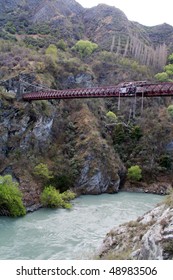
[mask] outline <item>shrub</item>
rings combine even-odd
[[[47,56],[49,56],[54,60],[52,61],[56,61],[58,55],[58,51],[56,46],[54,44],[50,44],[48,48],[47,48],[45,52]]]
[[[73,48],[75,51],[76,49],[77,53],[78,51],[81,57],[85,57],[91,55],[98,47],[98,45],[90,41],[86,40],[79,40],[75,45]]]
[[[112,136],[113,138],[113,143],[116,144],[122,144],[122,142],[123,142],[127,139],[127,135],[126,128],[120,123],[121,124],[117,124],[115,128],[114,127],[113,132]]]
[[[173,116],[173,105],[169,105],[167,109],[168,113],[172,116]]]
[[[167,154],[163,155],[161,155],[159,159],[159,164],[162,168],[163,167],[167,169],[171,169],[172,165],[172,161],[171,157]]]
[[[34,170],[34,174],[39,177],[42,181],[46,182],[51,179],[53,178],[52,173],[53,172],[49,171],[47,164],[40,163],[41,164],[37,164],[39,165],[35,166]]]
[[[141,175],[142,171],[141,168],[137,165],[133,166],[131,166],[128,170],[128,175],[127,173],[128,178],[135,181],[139,181],[142,177],[142,173]]]
[[[112,121],[116,121],[117,119],[117,118],[116,114],[111,111],[110,111],[105,115]]]
[[[69,208],[67,209],[71,208],[71,205],[68,201],[75,198],[75,194],[73,192],[69,191],[65,192],[61,194],[60,194],[58,190],[56,190],[53,186],[49,185],[51,186],[46,187],[43,192],[41,196],[41,202],[43,205],[43,206],[51,208],[60,208],[58,207]]]
[[[12,181],[12,179],[11,175],[7,175],[3,176],[0,176],[0,213],[14,217],[26,215],[26,210],[23,204],[22,199],[22,195],[19,189],[18,188],[18,183]]]
[[[75,193],[69,190],[66,191],[61,194],[62,199],[66,201],[68,201],[72,200],[76,197]]]
[[[132,127],[131,130],[130,134],[131,138],[135,140],[139,140],[142,136],[143,134],[141,128],[137,125],[136,125]]]
[[[57,46],[58,48],[64,51],[66,51],[67,47],[67,43],[62,39],[58,41]]]
[[[163,73],[159,73],[155,75],[155,78],[159,81],[164,82],[169,80],[168,74],[165,72],[161,72]]]

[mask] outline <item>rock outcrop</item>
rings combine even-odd
[[[173,208],[167,205],[163,204],[158,206],[141,217],[136,220],[127,223],[116,227],[109,232],[105,238],[102,245],[100,249],[100,259],[125,259],[148,260],[162,260],[173,259]]]
[[[101,129],[99,121],[89,109],[88,106],[84,105],[79,112],[73,112],[71,117],[71,121],[75,124],[77,133],[75,138],[76,144],[76,149],[78,152],[74,157],[75,160],[77,160],[80,167],[79,177],[75,185],[77,192],[85,194],[90,194],[113,193],[118,192],[120,186],[120,182],[122,177],[125,172],[125,169],[119,157],[115,152],[113,148],[108,144],[107,140],[102,137],[101,133]]]

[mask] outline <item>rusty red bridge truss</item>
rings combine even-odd
[[[36,100],[60,99],[64,99],[85,98],[97,98],[120,97],[128,97],[139,96],[146,97],[169,96],[173,96],[173,83],[169,82],[155,83],[137,82],[127,83],[112,86],[95,87],[89,88],[66,89],[62,90],[51,90],[37,91],[29,93],[23,94],[23,100],[27,101]]]

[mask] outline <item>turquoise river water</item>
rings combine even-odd
[[[162,201],[163,197],[151,194],[133,193],[119,192],[121,193],[109,195],[105,194],[96,196],[81,196],[73,201],[73,206],[71,210],[59,209],[55,210],[47,209],[41,209],[33,213],[29,213],[24,217],[15,219],[6,217],[0,217],[0,259],[23,259],[42,260],[55,259],[59,260],[78,259],[91,259],[92,255],[96,254],[97,250],[100,246],[105,235],[116,225],[135,219],[154,207],[158,203]]]

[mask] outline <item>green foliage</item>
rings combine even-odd
[[[51,30],[49,24],[47,23],[43,23],[43,21],[41,25],[37,24],[32,24],[34,25],[29,24],[29,25],[26,29],[26,33],[29,34],[39,34],[46,35],[50,34]]]
[[[112,135],[114,144],[120,144],[125,141],[126,137],[126,130],[124,126],[120,123],[118,124],[116,124],[118,125],[114,128],[113,133]]]
[[[167,109],[168,113],[173,117],[173,105],[169,105]]]
[[[110,119],[108,120],[115,121],[117,120],[117,118],[116,114],[111,111],[110,111],[108,112],[107,112],[106,116]]]
[[[40,178],[42,180],[46,182],[47,181],[53,178],[52,173],[53,172],[49,171],[47,164],[40,163],[41,164],[37,164],[39,165],[35,166],[34,170],[34,174]]]
[[[141,126],[136,125],[134,126],[132,126],[130,133],[131,138],[137,140],[139,140],[142,136],[143,135],[142,130],[140,127]]]
[[[67,209],[71,208],[71,204],[68,201],[75,198],[75,194],[73,192],[69,191],[65,192],[61,194],[60,194],[58,190],[56,190],[53,186],[49,185],[51,186],[46,187],[43,192],[41,196],[41,203],[42,203],[44,207],[55,208],[57,208],[62,207]]]
[[[0,213],[5,213],[13,217],[22,216],[26,214],[26,210],[23,204],[22,199],[22,195],[19,189],[18,188],[18,183],[12,181],[12,179],[11,175],[6,175],[4,176],[0,176]]]
[[[168,58],[169,64],[167,64],[164,68],[165,72],[162,72],[155,75],[155,78],[159,81],[163,82],[170,81],[172,82],[173,80],[172,81],[173,77],[173,54],[171,54]]]
[[[159,164],[160,166],[170,170],[172,166],[172,162],[171,157],[167,154],[160,156],[159,160]]]
[[[113,131],[112,137],[113,137],[114,144],[122,144],[124,142],[128,142],[130,146],[130,141],[131,143],[131,144],[137,141],[142,137],[143,133],[141,127],[137,125],[130,125],[126,126],[122,124],[124,123],[119,122],[115,127]]]
[[[127,177],[132,180],[135,181],[139,181],[142,177],[142,173],[141,175],[142,171],[141,168],[137,165],[133,166],[132,165],[129,169],[128,167],[128,172]]]
[[[16,29],[14,25],[13,26],[13,22],[9,21],[10,22],[7,22],[5,26],[5,30],[12,34],[15,34],[16,33]]]
[[[164,67],[166,68],[164,68],[168,76],[172,76],[173,74],[173,64],[169,64]]]
[[[77,42],[73,48],[73,49],[79,53],[81,57],[85,57],[91,55],[98,47],[98,45],[94,43],[87,40],[85,41],[86,40],[81,40]]]
[[[62,39],[58,41],[57,46],[58,48],[64,51],[66,51],[67,47],[67,43]]]
[[[170,80],[169,79],[169,77],[167,73],[165,72],[161,72],[163,73],[159,73],[155,75],[155,77],[158,81],[163,82]]]
[[[66,191],[61,194],[61,196],[64,201],[68,201],[72,200],[76,197],[75,193],[69,190]]]
[[[57,47],[53,44],[50,44],[48,48],[47,48],[45,52],[47,56],[50,56],[53,60],[54,61],[58,60],[57,59],[58,53]]]
[[[37,49],[44,47],[45,43],[45,40],[44,40],[40,38],[36,39],[31,37],[27,37],[24,39],[24,43],[25,43],[27,47],[33,47]]]
[[[169,63],[173,64],[173,53],[170,55],[169,55],[168,59]]]

